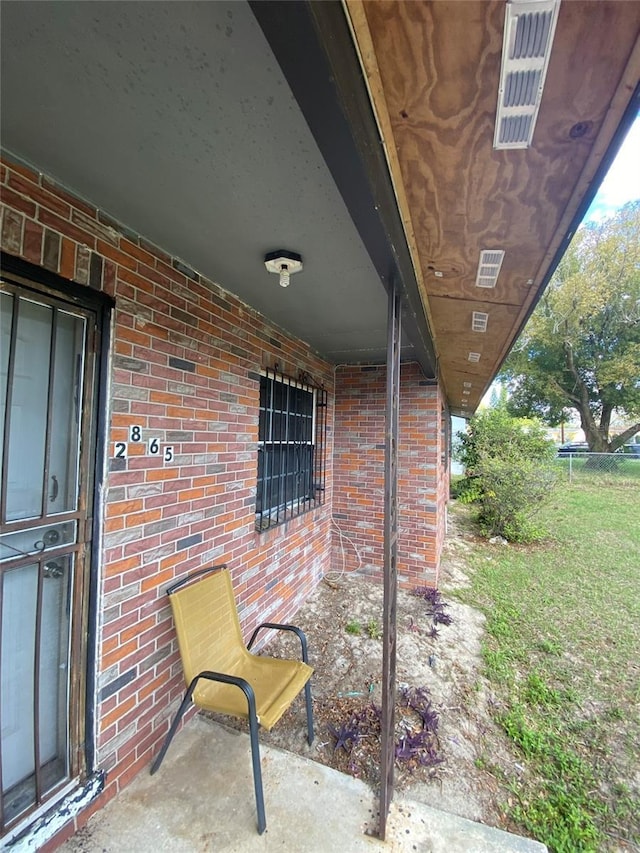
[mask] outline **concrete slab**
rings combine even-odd
[[[373,835],[377,829],[377,799],[367,784],[300,756],[263,745],[261,752],[268,829],[260,837],[257,832],[248,736],[197,716],[176,737],[159,771],[152,777],[145,771],[122,793],[91,819],[85,828],[60,848],[63,853],[121,853],[134,850],[138,853],[191,853],[208,851],[242,853],[281,851],[372,853],[378,851],[456,853],[544,853],[544,845],[438,811],[424,805],[398,797],[392,807],[385,843]]]

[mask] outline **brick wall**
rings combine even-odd
[[[342,367],[336,371],[336,439],[333,447],[334,369],[214,283],[45,177],[11,161],[0,163],[0,237],[3,250],[116,299],[110,355],[108,441],[102,523],[104,537],[101,563],[98,638],[97,754],[99,768],[107,770],[106,792],[56,839],[68,835],[147,765],[167,730],[170,713],[183,687],[170,612],[164,591],[173,578],[202,565],[226,561],[231,568],[245,636],[261,617],[289,620],[327,570],[360,568],[381,577],[383,524],[385,368]],[[295,377],[303,370],[329,390],[326,506],[260,535],[253,529],[260,368],[275,367]],[[400,428],[400,527],[399,568],[403,585],[436,583],[449,479],[443,462],[441,400],[437,387],[425,380],[416,365],[402,365]],[[114,459],[114,442],[126,441],[133,422],[175,448],[175,458],[170,466],[130,443],[128,459]],[[334,519],[345,536],[332,529],[332,492]]]
[[[378,578],[382,577],[383,555],[385,412],[386,398],[386,367],[342,366],[336,372],[335,432],[334,441],[334,567],[352,571],[359,570]],[[437,584],[439,560],[444,536],[446,504],[448,493],[448,472],[444,445],[442,400],[437,385],[425,379],[417,364],[403,364],[401,368],[399,435],[399,474],[398,491],[399,515],[398,570],[402,587]]]
[[[296,377],[302,369],[329,390],[328,460],[332,453],[333,369],[227,292],[37,172],[4,160],[0,168],[2,209],[0,227],[2,250],[116,298],[110,361],[109,445],[103,509],[103,545],[100,578],[98,642],[97,752],[99,767],[108,771],[106,790],[100,802],[106,801],[148,763],[167,729],[170,707],[183,690],[170,610],[164,591],[173,578],[202,565],[226,561],[231,569],[245,634],[263,617],[288,621],[330,566],[331,471],[329,467],[325,506],[259,535],[254,528],[259,388],[259,369],[269,365]],[[175,457],[170,466],[130,442],[128,459],[114,459],[114,441],[127,441],[130,425],[141,424],[145,440],[153,434],[174,447]]]

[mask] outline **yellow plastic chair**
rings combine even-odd
[[[187,690],[160,751],[151,768],[151,775],[158,770],[184,713],[192,702],[200,709],[248,719],[249,723],[255,793],[258,816],[258,830],[261,835],[266,827],[258,737],[258,724],[270,731],[304,687],[307,713],[307,733],[309,746],[314,739],[310,678],[314,670],[308,665],[307,643],[304,633],[295,626],[276,623],[262,623],[255,629],[247,646],[243,642],[230,576],[225,564],[195,571],[167,589],[172,607]],[[249,651],[262,627],[294,632],[301,641],[302,661],[286,660],[254,655]]]

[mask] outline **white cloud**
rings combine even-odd
[[[632,125],[593,202],[586,214],[585,220],[601,220],[611,215],[629,201],[640,199],[640,115]]]

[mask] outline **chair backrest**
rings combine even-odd
[[[242,636],[229,571],[223,568],[193,582],[169,592],[174,617],[186,685],[200,672],[210,670],[232,674],[246,652]]]

